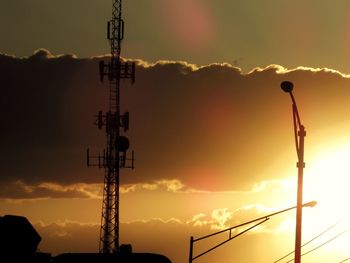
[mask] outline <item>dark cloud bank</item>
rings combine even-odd
[[[131,129],[127,134],[136,153],[136,171],[124,173],[122,181],[128,183],[151,181],[164,178],[176,178],[193,187],[219,190],[249,187],[256,181],[274,178],[280,174],[263,174],[264,167],[273,165],[279,155],[290,151],[291,160],[288,165],[294,168],[296,158],[293,142],[290,100],[279,88],[281,80],[291,80],[296,84],[295,93],[309,134],[316,134],[335,126],[343,125],[346,129],[350,105],[349,79],[340,73],[328,70],[316,70],[301,68],[285,72],[282,67],[272,66],[243,74],[238,69],[226,64],[214,64],[199,68],[182,62],[160,62],[151,65],[138,60],[136,83],[132,86],[128,81],[122,82],[122,109],[129,110],[131,115]],[[99,110],[107,110],[108,83],[100,84],[98,77],[98,61],[102,58],[78,59],[71,55],[53,56],[47,51],[41,50],[27,58],[17,58],[5,55],[0,55],[0,110],[2,119],[0,133],[1,146],[0,159],[2,183],[13,181],[21,181],[30,183],[55,182],[62,184],[81,182],[89,183],[102,182],[103,172],[93,168],[86,168],[85,151],[88,146],[94,152],[102,151],[105,135],[94,126],[94,116]],[[309,140],[311,146],[317,142]]]

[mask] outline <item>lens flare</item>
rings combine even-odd
[[[203,1],[195,0],[173,0],[169,1],[159,1],[160,11],[161,16],[159,17],[166,31],[166,35],[171,35],[171,40],[179,49],[179,47],[187,51],[195,52],[207,50],[215,37],[215,29],[213,16],[208,6]]]

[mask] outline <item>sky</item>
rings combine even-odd
[[[166,254],[174,263],[187,262],[190,236],[199,237],[296,205],[297,157],[294,144],[291,99],[279,87],[283,80],[292,81],[301,119],[307,131],[305,149],[304,201],[318,200],[316,208],[305,208],[303,220],[303,243],[314,240],[303,247],[303,262],[339,262],[350,257],[348,250],[350,215],[347,211],[350,145],[349,127],[350,73],[349,53],[350,15],[347,1],[267,1],[151,0],[146,1],[124,0],[123,13],[126,25],[122,51],[123,59],[136,62],[136,83],[122,82],[122,111],[130,111],[130,129],[127,134],[136,157],[136,170],[123,170],[121,178],[121,243],[132,243],[134,251]],[[111,1],[11,1],[3,0],[0,9],[0,109],[2,119],[0,133],[0,215],[13,214],[26,216],[43,237],[39,250],[56,254],[67,252],[94,252],[98,250],[99,228],[102,203],[103,170],[86,167],[86,148],[97,154],[105,146],[105,133],[93,125],[98,111],[108,109],[108,83],[99,82],[98,61],[108,59],[109,45],[106,39],[106,22],[110,17]],[[200,263],[236,261],[243,262],[273,262],[294,250],[295,210],[273,217],[268,222],[195,261]],[[195,247],[196,254],[212,244],[208,241]]]

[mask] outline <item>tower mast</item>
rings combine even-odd
[[[134,168],[134,156],[133,151],[131,158],[127,158],[127,151],[129,147],[129,141],[125,136],[121,135],[121,128],[125,133],[129,127],[129,111],[121,115],[120,104],[120,79],[131,79],[133,83],[135,79],[135,64],[122,61],[120,56],[121,52],[121,45],[124,35],[124,22],[122,18],[122,0],[113,0],[112,9],[112,18],[107,24],[107,38],[111,47],[110,62],[100,61],[99,66],[100,79],[102,83],[106,75],[109,81],[109,111],[105,113],[99,111],[96,122],[99,129],[105,127],[106,137],[106,146],[102,155],[90,156],[88,149],[87,154],[87,162],[88,166],[97,166],[104,169],[104,182],[102,210],[99,249],[100,253],[117,253],[119,249],[119,198],[120,168]]]

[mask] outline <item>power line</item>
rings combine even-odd
[[[348,259],[345,259],[339,262],[340,263],[345,262],[349,260],[350,260],[350,258],[346,258]]]
[[[301,247],[303,247],[307,245],[313,241],[320,237],[327,232],[333,228],[341,222],[340,220],[339,222],[338,222],[333,225],[329,227],[318,235],[313,238],[307,242],[302,245]],[[294,251],[291,251],[291,252],[282,257],[275,261],[273,262],[276,263],[280,261],[285,258],[294,253]]]
[[[349,228],[345,230],[332,238],[328,240],[320,245],[309,251],[304,253],[303,255],[302,253],[302,256],[306,255],[318,249],[334,240],[345,233],[349,230]],[[292,262],[294,259],[287,261],[286,263]]]

